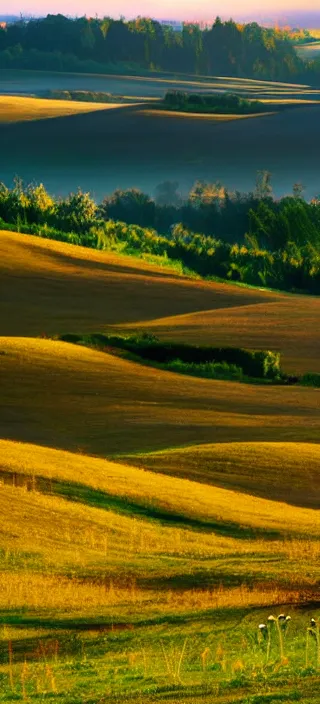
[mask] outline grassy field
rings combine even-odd
[[[308,604],[319,576],[319,513],[212,487],[83,456],[5,441],[0,444],[3,463],[1,471],[0,516],[2,563],[0,575],[2,632],[0,640],[1,674],[5,702],[14,699],[36,702],[40,698],[63,702],[100,701],[151,701],[160,697],[172,702],[195,701],[215,695],[215,701],[251,701],[251,696],[261,696],[265,688],[282,702],[311,691],[317,697],[315,686],[317,654],[313,641],[307,646],[307,626],[317,610]],[[284,611],[293,619],[280,651],[276,630],[270,634],[270,647],[258,638],[258,624],[267,620],[269,613]],[[288,699],[282,699],[284,682]]]
[[[230,188],[248,190],[253,187],[257,170],[267,169],[272,172],[276,193],[290,192],[293,182],[303,182],[310,197],[316,194],[320,187],[317,157],[318,150],[319,92],[307,85],[287,84],[212,77],[208,79],[184,76],[120,77],[33,72],[21,72],[0,71],[0,93],[43,95],[47,90],[87,90],[113,93],[117,104],[117,95],[144,99],[161,98],[169,88],[199,92],[216,90],[231,92],[270,103],[270,113],[276,111],[277,105],[291,104],[290,109],[251,120],[209,119],[197,116],[167,115],[132,105],[122,110],[97,110],[88,114],[73,114],[53,120],[29,121],[0,125],[2,137],[2,180],[10,182],[17,173],[27,181],[41,180],[54,194],[66,194],[80,185],[84,190],[91,190],[98,199],[118,187],[129,187],[133,185],[152,192],[159,183],[165,180],[178,180],[183,192],[190,188],[196,179],[224,181]]]
[[[244,384],[187,377],[147,366],[107,353],[46,338],[70,331],[154,330],[161,337],[218,344],[234,344],[281,349],[285,370],[318,371],[318,299],[191,279],[156,263],[1,231],[0,366],[0,559],[0,702],[22,701],[61,704],[128,703],[209,704],[270,704],[276,701],[316,704],[319,696],[320,640],[317,648],[317,630],[308,633],[311,617],[319,619],[320,539],[319,496],[320,491],[319,390],[310,388]],[[282,613],[291,617],[288,628],[269,625],[265,638],[257,626]]]
[[[4,96],[0,95],[0,123],[13,123],[30,121],[72,115],[79,113],[89,113],[93,111],[124,107],[119,104],[109,104],[74,101],[42,99],[38,98],[14,96]]]
[[[24,336],[55,335],[70,332],[84,333],[110,330],[114,326],[123,329],[151,330],[162,338],[194,343],[216,345],[233,345],[235,338],[241,347],[281,350],[283,368],[289,372],[320,372],[319,350],[318,301],[316,297],[272,292],[226,284],[210,283],[177,275],[174,271],[133,258],[95,251],[30,236],[0,232],[0,268],[3,294],[0,300],[2,334],[9,336]]]

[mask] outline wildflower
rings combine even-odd
[[[261,623],[258,627],[260,636],[264,639],[268,638],[267,637],[268,630],[266,624]]]

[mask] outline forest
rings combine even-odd
[[[293,37],[289,32],[275,28],[263,28],[256,23],[238,24],[231,20],[224,22],[217,17],[210,28],[201,29],[198,25],[185,23],[179,32],[152,19],[139,17],[131,21],[80,17],[73,19],[57,14],[38,19],[22,20],[0,29],[0,68],[17,68],[66,71],[115,72],[123,70],[140,73],[144,70],[192,73],[191,74],[248,77],[271,80],[304,80],[314,84],[320,77],[320,60],[304,61],[299,58],[295,50]]]
[[[160,183],[155,200],[136,189],[115,192],[98,205],[88,193],[78,192],[61,199],[53,199],[41,184],[25,186],[18,179],[12,189],[0,184],[0,227],[100,249],[159,256],[180,263],[183,270],[205,277],[213,277],[271,288],[320,294],[320,198],[314,198],[309,202],[304,199],[302,186],[296,183],[291,194],[280,199],[274,198],[269,172],[259,172],[254,192],[246,194],[228,192],[221,184],[196,183],[185,200],[180,200],[176,184]]]

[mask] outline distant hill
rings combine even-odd
[[[236,19],[240,19],[246,22],[258,22],[263,25],[268,25],[273,26],[277,24],[282,27],[287,26],[301,28],[320,28],[320,10],[311,11],[305,10],[294,10],[287,13],[273,14],[268,15],[260,13],[255,13],[251,15],[236,15]]]
[[[19,16],[11,15],[0,15],[0,22],[12,23],[17,21],[21,18]]]

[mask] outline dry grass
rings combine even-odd
[[[69,612],[98,614],[112,607],[121,607],[133,615],[142,610],[145,616],[159,613],[163,614],[185,612],[193,609],[202,610],[213,609],[259,607],[283,604],[284,600],[289,604],[298,603],[302,596],[298,590],[273,588],[274,589],[250,589],[245,586],[230,589],[220,588],[213,590],[156,591],[133,588],[114,587],[107,579],[107,584],[90,582],[86,583],[76,578],[68,578],[51,575],[29,574],[24,572],[0,573],[0,607],[4,609],[16,609],[27,608],[31,610],[58,610],[64,614]],[[104,629],[109,630],[107,624]]]
[[[246,302],[263,301],[263,294],[230,286],[221,287],[179,276],[142,260],[46,240],[35,237],[4,232],[0,232],[0,266],[3,294],[0,301],[1,332],[6,335],[18,335],[35,336],[43,333],[52,334],[70,331],[83,331],[104,330],[108,325],[146,320],[167,315],[170,311],[177,314]]]
[[[319,351],[318,301],[317,297],[282,294],[243,288],[227,284],[206,283],[177,276],[140,260],[22,235],[0,232],[0,271],[3,291],[0,302],[1,334],[35,336],[45,333],[49,335],[65,332],[91,332],[105,329],[114,324],[146,327],[162,337],[203,344],[234,345],[234,341],[245,347],[281,350],[283,357],[283,367],[290,372],[320,371]]]
[[[218,485],[290,503],[318,508],[320,500],[320,445],[300,443],[249,443],[219,443],[207,445],[194,445],[188,448],[176,449],[154,453],[129,456],[127,462],[150,470],[191,479],[208,484]]]
[[[279,531],[284,534],[320,536],[320,516],[317,511],[311,509],[296,507],[217,487],[200,484],[188,480],[145,471],[128,465],[122,465],[104,460],[85,457],[50,449],[16,443],[1,441],[2,471],[59,480],[69,483],[76,483],[112,496],[127,500],[151,510],[158,509],[163,513],[197,520],[204,523],[231,524],[265,530]]]
[[[235,608],[297,602],[308,592],[312,596],[319,574],[317,563],[320,552],[320,540],[303,539],[268,540],[259,538],[247,540],[182,528],[174,523],[168,526],[134,517],[71,502],[58,497],[3,484],[0,489],[0,546],[2,553],[0,579],[0,606],[4,609],[58,610],[67,615],[68,611],[93,615],[113,606],[125,616],[174,613],[181,610]],[[86,466],[88,484],[102,484],[100,467],[109,478],[103,481],[114,487],[115,494],[127,480],[133,492],[139,492],[140,501],[168,506],[175,509],[202,512],[205,503],[217,501],[221,511],[221,493],[186,481],[172,480],[103,462],[35,447],[11,446],[2,442],[0,452],[10,459],[6,468],[18,472],[20,468],[66,477],[82,475]],[[291,528],[294,521],[308,532],[304,519],[313,513],[291,508],[288,527],[288,508],[280,504],[278,508],[283,515],[285,529]],[[259,505],[233,494],[243,511],[242,520],[259,511]],[[275,511],[278,504],[260,501],[261,515],[259,522],[264,521],[268,510]],[[235,500],[229,491],[228,503]],[[12,461],[15,452],[20,460]],[[310,559],[314,564],[314,570],[310,570]],[[237,586],[232,586],[235,574]]]
[[[140,327],[146,327],[160,337],[166,339],[172,339],[199,344],[209,344],[225,346],[233,346],[236,340],[239,346],[251,348],[269,349],[282,352],[282,365],[289,373],[303,373],[309,371],[320,372],[320,360],[319,356],[320,332],[317,322],[318,316],[319,297],[279,294],[264,292],[265,301],[247,302],[238,300],[228,306],[182,315],[178,317],[173,314],[164,319],[145,322],[141,321]],[[221,284],[220,291],[225,289]]]
[[[316,389],[300,387],[264,386],[207,380],[159,370],[79,346],[48,340],[36,340],[25,338],[0,338],[1,364],[1,402],[0,435],[5,438],[98,455],[107,456],[120,453],[144,452],[200,443],[264,441],[281,442],[318,442],[320,425],[319,408],[319,393]]]
[[[38,98],[2,95],[0,98],[0,123],[25,122],[25,121],[45,119],[95,111],[125,107],[123,104],[85,102],[79,101],[55,100]]]

